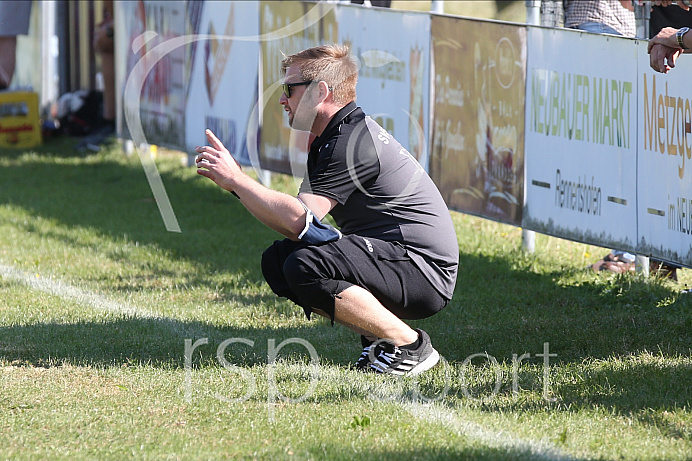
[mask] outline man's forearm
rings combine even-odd
[[[298,236],[304,227],[305,223],[305,211],[298,198],[267,188],[245,174],[236,184],[234,191],[246,209],[264,224],[288,238],[294,240],[298,240]]]

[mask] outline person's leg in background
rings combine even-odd
[[[91,151],[99,152],[102,144],[106,143],[110,137],[115,134],[116,98],[115,85],[114,42],[113,7],[112,0],[104,2],[103,20],[98,25],[94,33],[93,46],[100,59],[103,82],[101,123],[98,129],[82,139],[77,145],[77,150],[81,152]]]
[[[0,36],[0,90],[3,90],[9,87],[13,77],[16,63],[16,36]]]
[[[32,2],[24,0],[22,1],[2,0],[0,3],[0,90],[7,89],[10,85],[14,76],[16,64],[17,35],[27,35],[29,30]]]
[[[106,1],[104,4],[104,19],[99,25],[96,32],[94,42],[94,48],[101,58],[101,71],[103,78],[103,111],[102,115],[104,124],[107,128],[111,128],[114,133],[115,115],[115,74],[114,51],[113,1]]]

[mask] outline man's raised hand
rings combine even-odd
[[[211,130],[207,129],[205,132],[209,145],[194,148],[198,154],[196,157],[197,173],[210,179],[222,188],[232,192],[239,174],[243,174],[241,166],[232,156],[226,148]]]

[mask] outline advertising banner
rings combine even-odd
[[[526,27],[441,16],[433,16],[432,21],[432,35],[434,67],[434,93],[432,131],[432,145],[429,171],[450,208],[517,225],[521,224],[523,203],[525,83],[526,73]]]
[[[631,39],[556,29],[530,28],[528,39],[529,48],[527,82],[526,125],[526,205],[523,218],[523,227],[563,238],[617,249],[635,251],[637,239],[636,161],[637,151],[636,125],[637,113],[637,42]],[[612,63],[612,56],[618,56],[617,66]]]
[[[357,90],[357,101],[364,111],[391,134],[427,169],[427,149],[429,108],[430,16],[426,13],[411,13],[389,10],[375,10],[355,6],[338,8],[339,41],[349,46],[353,55],[361,62]]]
[[[283,57],[306,48],[323,44],[340,43],[346,44],[360,64],[357,101],[364,111],[391,133],[425,166],[427,159],[429,60],[430,17],[426,14],[364,8],[354,5],[338,5],[330,3],[274,2],[261,2],[260,20],[262,36],[267,38],[261,44],[262,53],[261,136],[261,165],[265,168],[302,177],[308,147],[312,138],[309,133],[290,130],[283,108],[279,103],[281,78],[280,63]]]
[[[235,2],[197,1],[188,3],[188,35],[191,41],[187,49],[186,65],[189,78],[187,90],[186,121],[185,125],[187,152],[194,153],[194,147],[207,144],[205,129],[211,129],[234,157],[246,165],[250,163],[246,140],[249,126],[252,140],[252,148],[256,151],[257,121],[250,123],[258,97],[259,39],[259,10],[257,2]]]
[[[689,77],[692,73],[692,60],[684,55],[679,58],[674,69],[667,74],[656,73],[650,67],[646,51],[647,43],[642,41],[639,45],[639,67],[637,75],[639,79],[638,172],[638,205],[639,253],[692,267],[692,89],[689,84]]]
[[[117,93],[120,97],[119,123],[124,137],[142,141],[139,137],[142,131],[147,143],[168,146],[180,149],[185,149],[185,32],[186,2],[168,1],[140,1],[116,2],[115,18],[116,62],[116,83],[120,89]]]
[[[263,38],[261,45],[261,73],[262,85],[259,99],[260,123],[260,162],[261,168],[302,177],[311,133],[292,130],[288,124],[288,120],[282,107],[279,103],[282,91],[281,61],[285,55],[289,55],[310,47],[322,44],[336,43],[338,39],[338,26],[335,14],[336,5],[332,3],[308,3],[293,1],[261,1],[260,6],[260,32]]]

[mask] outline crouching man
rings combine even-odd
[[[306,174],[297,197],[268,189],[242,172],[240,167],[211,131],[207,130],[209,145],[196,148],[198,172],[239,197],[242,203],[258,220],[287,237],[270,246],[262,256],[262,273],[273,291],[302,307],[308,318],[314,313],[327,317],[361,335],[362,352],[355,365],[359,370],[400,375],[415,375],[431,368],[440,360],[426,331],[411,328],[403,321],[427,318],[444,308],[452,296],[456,280],[459,252],[455,231],[449,212],[436,186],[414,158],[385,130],[363,112],[355,103],[358,66],[344,45],[311,47],[282,60],[283,93],[280,99],[292,128],[311,132],[317,136],[310,146]],[[329,212],[339,229],[321,222]]]

